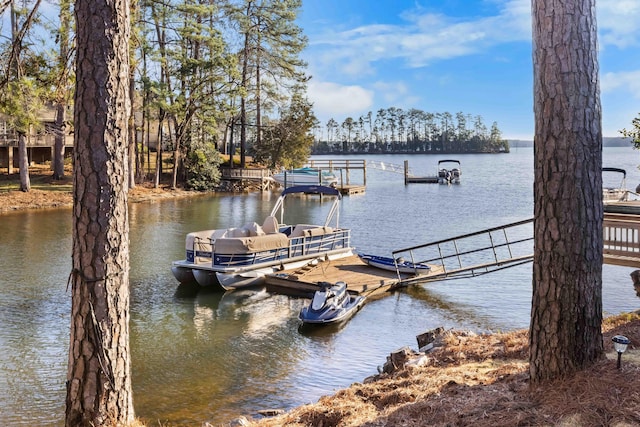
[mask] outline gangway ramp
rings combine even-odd
[[[396,250],[392,252],[394,259],[402,258],[413,263],[425,263],[433,266],[432,272],[401,279],[403,285],[406,285],[466,277],[472,277],[532,262],[533,258],[533,218],[524,220],[442,240]]]
[[[367,162],[367,167],[378,170],[395,173],[405,174],[406,172],[404,165],[400,165],[386,162],[376,161],[371,161],[371,160]],[[408,174],[411,174],[410,170]]]

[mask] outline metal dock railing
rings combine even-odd
[[[401,279],[404,285],[456,278],[477,276],[530,262],[533,260],[533,219],[528,219],[464,235],[401,249],[395,250],[391,253],[395,259],[401,258],[414,263],[428,264],[434,267],[431,273]]]
[[[401,258],[416,263],[424,263],[435,266],[432,273],[402,279],[403,285],[449,279],[477,276],[530,262],[533,260],[533,218],[447,239],[396,250],[392,252],[393,258]],[[605,213],[603,220],[603,263],[640,268],[640,215],[631,215]]]

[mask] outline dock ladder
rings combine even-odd
[[[402,258],[407,261],[432,265],[431,273],[401,278],[402,286],[433,281],[477,276],[527,263],[533,260],[533,218],[429,243],[396,250],[392,252],[394,259]]]

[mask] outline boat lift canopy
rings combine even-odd
[[[610,167],[603,167],[602,170],[604,172],[615,172],[622,173],[625,178],[626,178],[626,170],[620,168]]]
[[[299,185],[297,186],[289,187],[284,190],[281,194],[281,196],[285,196],[288,194],[298,193],[307,194],[323,194],[327,195],[334,196],[341,198],[341,193],[335,188],[326,186],[318,185]]]
[[[446,159],[438,161],[438,164],[450,162],[459,164],[462,163],[458,160],[452,159]]]

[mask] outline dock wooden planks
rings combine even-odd
[[[348,195],[361,194],[365,192],[366,188],[366,186],[362,185],[338,185],[336,188],[340,191],[342,195]]]
[[[268,290],[285,294],[310,297],[319,287],[318,282],[325,282],[334,283],[338,281],[343,281],[347,283],[347,288],[351,292],[367,296],[378,295],[404,286],[395,272],[372,267],[366,264],[356,255],[347,257],[333,260],[318,261],[315,265],[308,265],[295,270],[284,271],[266,276],[266,285]],[[402,275],[401,279],[407,278],[411,275]]]

